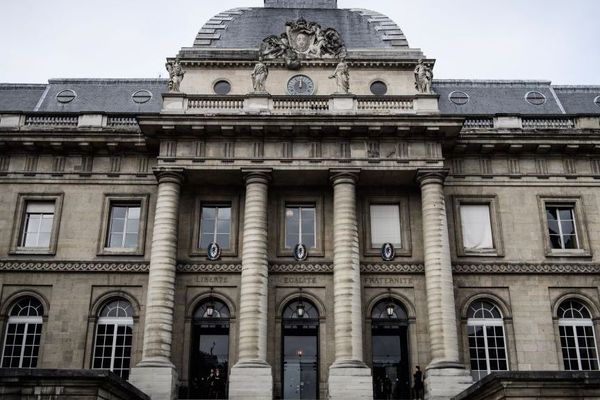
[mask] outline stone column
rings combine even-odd
[[[471,377],[459,361],[456,312],[455,307],[453,281],[446,211],[443,186],[447,171],[443,170],[424,170],[418,172],[417,179],[421,186],[422,199],[423,241],[430,346],[432,359],[426,371],[426,399],[448,399],[457,394],[470,385],[472,381]]]
[[[371,371],[363,362],[363,343],[362,332],[363,320],[361,294],[359,243],[356,208],[356,199],[355,188],[358,176],[358,171],[332,171],[332,180],[334,195],[333,226],[334,248],[334,312],[335,334],[335,361],[329,371],[329,395],[332,400],[345,399],[373,399],[373,393]]]
[[[272,387],[273,383],[270,365],[266,362],[267,352],[268,269],[267,248],[268,241],[267,234],[267,210],[269,171],[246,171],[246,194],[244,215],[242,261],[242,273],[241,278],[239,320],[239,354],[238,361],[231,370],[229,388],[229,396],[230,400],[245,399],[271,400],[273,393]]]
[[[183,179],[182,171],[161,171],[157,173],[158,183],[158,191],[153,231],[150,266],[145,313],[145,319],[142,361],[136,367],[131,370],[129,381],[154,399],[167,400],[176,398],[177,373],[171,361],[171,354],[176,268],[178,216],[180,190]]]

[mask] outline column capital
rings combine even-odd
[[[246,184],[253,183],[259,183],[268,184],[272,177],[272,169],[242,169],[242,173]]]
[[[443,184],[449,172],[449,169],[421,169],[417,171],[416,177],[416,181],[422,186],[430,183],[434,183]]]
[[[355,184],[358,182],[360,171],[360,169],[332,169],[328,172],[330,172],[330,180],[334,186],[340,183],[348,183]]]
[[[183,183],[184,177],[184,169],[180,168],[175,169],[171,168],[155,168],[153,171],[157,179],[158,183],[164,183],[168,182],[173,183],[180,185]]]

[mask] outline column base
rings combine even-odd
[[[129,382],[149,396],[153,400],[175,400],[177,396],[178,375],[176,369],[172,366],[152,366],[154,365],[144,366],[142,362],[130,370]]]
[[[264,362],[258,361],[256,362],[242,362],[238,363],[232,367],[229,377],[229,400],[272,400],[273,396],[273,382],[272,373],[270,365]]]
[[[358,362],[343,362],[341,363],[335,363],[330,367],[329,372],[328,388],[329,394],[328,399],[333,400],[373,400],[373,384],[371,370],[364,363]]]
[[[427,368],[426,375],[424,382],[425,388],[425,400],[448,400],[465,390],[473,384],[473,379],[467,370],[463,368],[452,367],[448,368]]]

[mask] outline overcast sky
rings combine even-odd
[[[411,46],[421,48],[428,57],[437,59],[435,78],[460,79],[537,79],[550,80],[557,84],[600,84],[600,0],[337,0],[340,8],[369,8],[388,15],[403,29]],[[191,46],[198,29],[212,16],[224,10],[237,7],[263,6],[263,0],[43,0],[0,0],[0,82],[45,82],[50,78],[148,78],[165,76],[164,63],[166,57],[175,55],[181,46]]]

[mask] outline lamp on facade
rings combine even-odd
[[[391,293],[391,291],[388,287],[388,302],[386,306],[386,311],[389,318],[391,318],[394,316],[395,312],[395,305],[392,298]]]
[[[206,308],[206,315],[208,318],[212,318],[214,314],[215,307],[213,297],[213,288],[211,288],[210,291],[210,293],[208,301]]]
[[[298,303],[296,307],[296,313],[299,318],[303,318],[304,317],[305,307],[302,300],[302,290],[300,287],[300,294]]]

